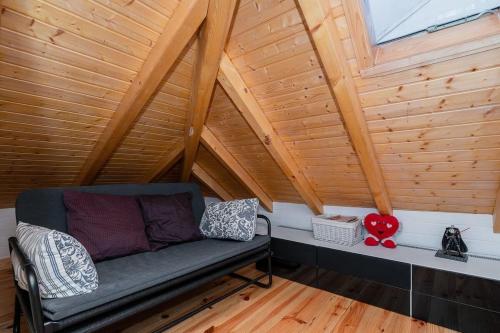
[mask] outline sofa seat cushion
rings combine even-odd
[[[44,315],[48,318],[55,321],[89,310],[166,282],[173,279],[232,257],[257,248],[266,244],[269,240],[269,236],[256,236],[252,241],[244,242],[225,240],[208,239],[175,245],[155,252],[146,252],[97,263],[96,267],[100,281],[98,289],[88,294],[58,299],[52,299],[42,300]]]

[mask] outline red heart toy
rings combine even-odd
[[[379,244],[379,243],[386,247],[390,248],[394,248],[398,245],[392,237],[397,231],[399,228],[399,222],[394,216],[388,215],[382,215],[371,213],[366,216],[364,220],[364,225],[366,229],[369,233],[365,239],[365,244],[369,246],[375,246]]]

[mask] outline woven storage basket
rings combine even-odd
[[[358,243],[362,240],[362,227],[360,218],[354,222],[340,222],[327,219],[330,216],[320,215],[320,216],[312,217],[311,222],[312,222],[314,238],[318,240],[326,241],[342,245],[352,246]]]

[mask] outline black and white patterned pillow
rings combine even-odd
[[[255,235],[256,227],[257,213],[259,202],[257,198],[238,200],[216,203],[212,203],[208,205],[203,215],[200,225],[201,232],[208,238],[229,239],[244,241],[249,241],[253,239]]]
[[[16,234],[20,247],[28,258],[34,265],[39,284],[41,298],[59,298],[89,293],[98,288],[98,278],[96,269],[90,256],[86,250],[76,239],[69,235],[55,230],[20,222],[16,229]],[[16,257],[12,256],[15,276],[20,288],[27,289],[26,278],[22,272],[19,262]]]

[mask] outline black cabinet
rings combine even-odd
[[[273,262],[273,274],[285,278],[304,284],[312,286],[344,296],[406,315],[410,315],[410,265],[402,263],[341,251],[280,239],[272,238]],[[257,268],[265,270],[265,262],[258,263]]]
[[[445,271],[364,255],[291,241],[272,238],[273,260],[273,274],[304,284],[312,286],[359,301],[462,332],[481,333],[500,332],[500,281],[492,280]],[[256,267],[263,270],[268,266],[263,262]]]
[[[318,267],[335,271],[339,273],[346,274],[400,288],[409,290],[411,285],[411,265],[403,263],[384,259],[342,251],[319,247],[318,250]]]
[[[311,266],[316,266],[317,256],[317,247],[312,245],[280,239],[273,238],[272,241],[271,246],[273,253],[273,257],[281,259],[288,261],[306,265]]]
[[[500,332],[500,313],[480,308],[427,295],[413,292],[412,299],[412,315],[414,318],[452,329],[464,333],[496,333]]]
[[[410,315],[411,266],[408,264],[342,251],[318,247],[318,287],[325,290],[369,304],[406,315]]]
[[[450,301],[460,303],[493,311],[500,312],[500,281],[496,281],[472,276],[418,266],[413,266],[413,291]]]
[[[413,314],[415,318],[463,332],[500,332],[500,282],[492,280],[413,265]]]
[[[285,240],[273,238],[272,241],[271,246],[273,254],[272,261],[272,265],[273,275],[281,277],[307,285],[317,287],[316,247],[311,245]],[[265,272],[267,268],[267,263],[263,261],[257,263],[257,268]]]

